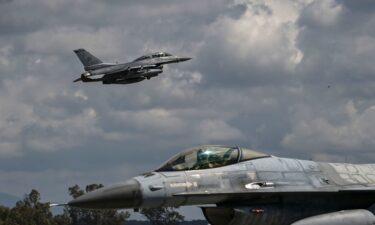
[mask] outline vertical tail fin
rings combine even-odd
[[[102,63],[102,61],[84,49],[77,49],[73,51],[75,52],[75,53],[80,60],[84,66],[84,67],[88,67],[94,65]]]

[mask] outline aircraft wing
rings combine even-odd
[[[148,64],[144,65],[136,64],[126,64],[119,67],[114,70],[106,72],[102,78],[104,83],[114,83],[124,81],[133,82],[137,82],[147,78],[147,76],[154,76],[162,72],[162,68],[155,66],[157,65]]]
[[[145,70],[155,68],[158,66],[152,64],[148,64],[146,65],[125,65],[122,67],[112,71],[107,72],[105,75],[105,77],[110,79],[112,78],[117,79],[115,78],[120,78],[124,76],[141,73]]]
[[[153,64],[147,64],[145,65],[141,65],[131,66],[126,69],[129,71],[137,71],[146,69],[150,69],[158,67],[157,65]]]

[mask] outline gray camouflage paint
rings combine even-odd
[[[231,165],[210,169],[173,172],[151,172],[135,177],[124,183],[97,190],[67,203],[71,206],[89,208],[144,208],[191,205],[200,205],[205,216],[210,223],[215,225],[228,224],[260,224],[279,225],[296,223],[296,225],[323,224],[375,224],[375,217],[371,212],[371,207],[375,201],[375,164],[324,163],[271,156],[237,163]],[[350,218],[344,223],[341,218]]]
[[[73,50],[84,66],[85,72],[81,74],[81,77],[73,81],[74,82],[80,81],[85,82],[98,82],[100,81],[104,84],[127,84],[134,83],[157,76],[163,72],[163,65],[165,64],[176,63],[190,60],[190,58],[173,56],[167,53],[161,52],[151,54],[143,56],[131,62],[118,64],[116,63],[104,63],[100,60],[84,49]]]

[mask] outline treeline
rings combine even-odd
[[[17,202],[15,206],[11,208],[0,206],[0,225],[126,225],[207,225],[206,221],[199,220],[193,221],[184,221],[184,217],[171,207],[142,210],[139,212],[149,221],[137,221],[133,220],[129,221],[130,213],[125,211],[113,210],[91,210],[75,208],[66,206],[62,214],[53,215],[50,209],[49,203],[44,203],[40,202],[40,193],[36,190],[32,190],[29,194],[25,195],[24,199]],[[92,184],[87,186],[85,190],[83,190],[77,185],[69,188],[69,193],[72,198],[76,198],[86,193],[102,187],[103,185]]]

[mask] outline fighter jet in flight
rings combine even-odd
[[[375,195],[375,164],[326,163],[278,157],[255,151],[246,148],[210,145],[193,148],[176,155],[162,165],[156,170],[133,178],[127,181],[90,192],[69,202],[68,206],[86,208],[145,208],[192,205],[199,205],[202,209],[205,217],[211,225],[324,225],[375,225],[374,211]]]
[[[104,63],[84,49],[73,50],[84,66],[85,72],[81,74],[81,77],[73,81],[74,82],[82,81],[83,82],[97,82],[101,81],[104,84],[127,84],[139,82],[145,79],[149,79],[158,75],[163,72],[163,65],[166,64],[182,62],[191,59],[186,57],[177,57],[165,52],[159,52],[142,56],[131,62],[118,64],[116,63]]]

